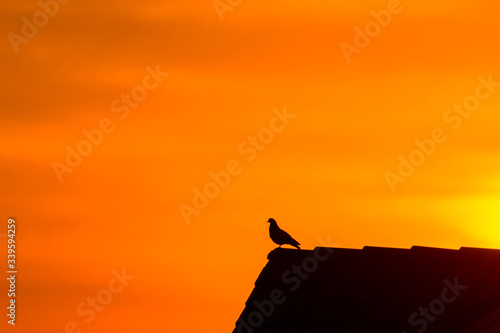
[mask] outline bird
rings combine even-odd
[[[270,223],[269,232],[271,240],[280,246],[279,247],[280,249],[283,244],[288,244],[293,246],[300,250],[300,249],[299,245],[301,244],[294,239],[285,231],[279,228],[276,221],[272,218],[271,218],[266,222]]]

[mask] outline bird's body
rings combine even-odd
[[[273,241],[281,247],[281,245],[288,244],[300,249],[299,245],[301,244],[294,239],[285,231],[279,228],[276,221],[274,219],[270,218],[267,223],[270,223],[269,231],[270,237]]]

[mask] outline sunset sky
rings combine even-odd
[[[500,248],[500,60],[498,1],[367,0],[363,1],[218,1],[216,10],[213,1],[91,1],[19,0],[0,3],[1,53],[1,212],[4,225],[0,231],[1,267],[6,272],[6,221],[13,216],[17,223],[18,296],[16,328],[10,326],[2,313],[1,332],[147,332],[230,333],[274,244],[269,238],[267,219],[272,217],[307,249],[322,246],[361,248],[365,245],[408,248],[414,245],[453,248],[464,246]],[[114,297],[90,318],[87,298]],[[7,284],[3,278],[0,287],[2,309],[7,306]],[[129,277],[122,289],[115,275],[124,270]]]

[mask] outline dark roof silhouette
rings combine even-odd
[[[294,239],[285,231],[279,228],[276,221],[272,218],[268,219],[268,223],[270,223],[269,230],[270,238],[281,248],[282,245],[287,244],[291,245],[297,248],[298,249],[300,249],[299,245],[301,244]]]
[[[388,333],[431,333],[435,332],[444,333],[500,333],[500,250],[472,248],[463,248],[456,250],[420,247],[415,246],[409,249],[365,247],[361,250],[357,249],[327,248],[319,247],[314,250],[275,249],[267,255],[269,260],[256,281],[254,289],[246,302],[246,306],[236,324],[235,333],[318,333],[322,332],[359,333],[381,332]]]

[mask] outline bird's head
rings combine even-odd
[[[271,223],[276,223],[276,221],[272,218],[271,218],[266,222]]]

